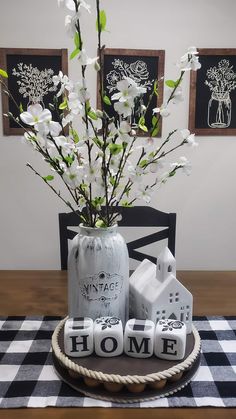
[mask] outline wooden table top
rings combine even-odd
[[[67,280],[65,271],[25,271],[0,271],[0,315],[56,315],[65,316],[67,312]],[[107,419],[139,419],[148,417],[148,419],[188,419],[206,419],[216,419],[226,417],[230,419],[236,418],[236,408],[227,409],[219,408],[164,408],[142,409],[124,408],[120,409],[98,408],[28,408],[26,409],[0,409],[0,418],[9,419],[53,419],[76,419],[81,415],[82,419],[102,418]],[[219,272],[209,271],[179,271],[177,277],[192,293],[194,297],[194,315],[236,315],[236,271]]]

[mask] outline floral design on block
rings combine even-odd
[[[173,329],[182,329],[182,328],[184,324],[183,322],[176,320],[161,320],[160,319],[159,324],[163,326],[162,331],[173,331]]]
[[[101,330],[105,330],[107,328],[112,328],[112,326],[117,325],[120,323],[120,319],[116,317],[101,317],[103,318],[96,319],[96,323],[99,324],[101,324]]]

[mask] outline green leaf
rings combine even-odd
[[[67,100],[65,97],[64,100],[59,106],[59,109],[62,110],[63,110],[67,108]]]
[[[0,76],[5,77],[3,78],[8,78],[8,75],[6,71],[2,69],[0,69]]]
[[[139,164],[139,167],[143,168],[144,167],[147,165],[148,161],[149,160],[143,159],[145,160],[141,160]]]
[[[145,117],[143,116],[141,116],[139,120],[138,125],[141,130],[145,132],[148,132],[148,129],[145,124]]]
[[[98,219],[95,224],[95,227],[101,228],[105,228],[106,226],[106,225],[103,220]]]
[[[176,173],[176,170],[173,170],[173,171],[169,173],[169,177],[173,177]]]
[[[153,90],[156,96],[158,96],[158,82],[159,81],[155,80]]]
[[[152,125],[154,128],[157,124],[158,120],[156,116],[154,115],[153,114],[152,121]]]
[[[177,87],[176,86],[175,81],[171,80],[166,80],[165,83],[168,87],[173,88]]]
[[[122,201],[121,204],[122,207],[131,207],[134,206],[127,201]]]
[[[112,155],[116,155],[120,153],[123,149],[123,146],[120,144],[110,143],[108,147],[109,147],[110,152]]]
[[[116,185],[115,184],[115,177],[111,176],[110,175],[109,181],[112,186]]]
[[[76,32],[74,36],[74,42],[76,49],[79,49],[80,51],[81,47],[81,41],[80,36],[78,32]]]
[[[46,176],[45,176],[42,178],[46,181],[52,181],[54,178],[54,176],[50,175]]]
[[[95,111],[91,109],[90,109],[88,113],[87,114],[91,119],[95,120],[99,119],[98,118]]]
[[[159,130],[159,125],[157,125],[151,132],[151,137],[154,137],[158,134]]]
[[[70,60],[71,60],[77,56],[80,52],[80,50],[81,49],[77,48],[70,54]]]
[[[111,102],[108,96],[106,95],[104,95],[103,98],[103,102],[107,105],[111,105]]]
[[[105,31],[106,27],[106,14],[104,10],[100,10],[99,15],[99,26],[98,23],[98,18],[96,21],[96,30],[100,32]]]
[[[71,128],[69,131],[70,135],[72,136],[75,143],[78,143],[79,142],[79,138],[78,134],[76,130]]]
[[[22,103],[20,103],[19,107],[20,113],[23,113],[24,111]]]

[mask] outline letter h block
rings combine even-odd
[[[153,355],[154,340],[155,324],[150,320],[145,320],[129,319],[126,324],[124,336],[124,351],[128,356],[138,358],[147,358]]]
[[[159,358],[169,360],[179,360],[183,359],[185,355],[186,343],[186,325],[182,322],[178,320],[164,319],[157,322],[155,333],[154,351],[156,356]]]
[[[94,348],[93,329],[93,319],[86,317],[76,317],[74,318],[70,318],[66,320],[64,328],[64,349],[66,354],[71,357],[84,357],[92,354]]]

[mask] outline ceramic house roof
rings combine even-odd
[[[166,291],[169,289],[173,289],[173,285],[179,289],[182,289],[182,293],[183,292],[191,298],[191,293],[178,280],[173,274],[169,274],[164,281],[159,280],[156,276],[156,265],[152,262],[146,259],[145,258],[142,262],[130,277],[130,284],[140,293],[144,296],[147,294],[149,295],[149,301],[154,302],[159,298],[164,290]],[[151,294],[151,300],[150,298]]]

